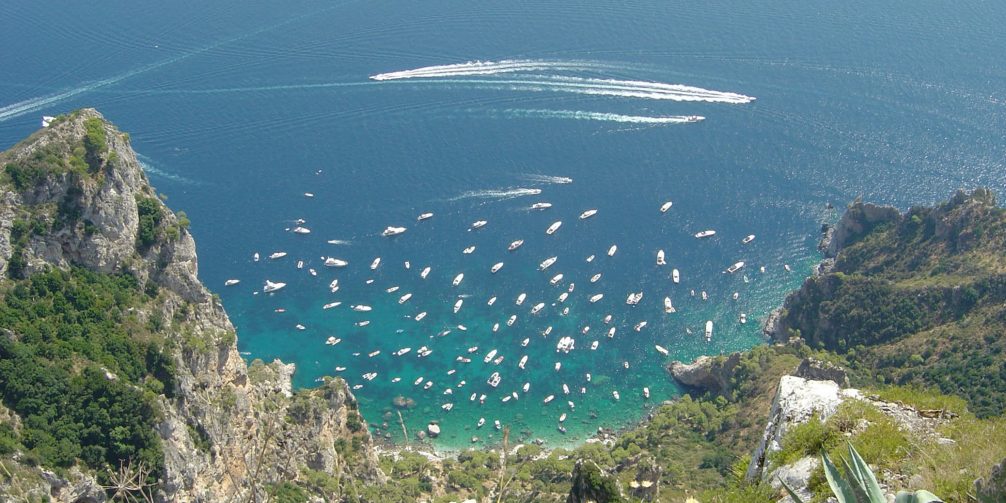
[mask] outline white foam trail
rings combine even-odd
[[[736,93],[711,90],[678,84],[670,84],[657,82],[554,76],[536,76],[528,79],[509,79],[505,80],[483,79],[449,79],[431,80],[430,82],[478,86],[519,91],[548,92],[568,92],[581,94],[600,95],[686,102],[708,102],[734,104],[743,104],[753,102],[756,98]]]
[[[449,200],[454,201],[465,199],[471,199],[475,198],[504,200],[513,198],[540,194],[543,190],[534,188],[516,188],[512,189],[494,189],[470,191],[465,192],[458,196]]]
[[[345,240],[332,239],[327,241],[328,244],[337,245],[350,245],[353,241]]]
[[[428,66],[415,69],[391,72],[372,75],[368,78],[378,81],[394,80],[416,78],[435,78],[484,75],[491,75],[505,73],[553,71],[582,71],[587,70],[610,69],[615,67],[598,63],[578,61],[515,60],[502,60],[500,61],[471,61],[466,63]]]
[[[684,124],[698,122],[705,119],[701,116],[640,116],[584,111],[535,109],[508,109],[503,112],[511,117],[553,119],[566,119],[600,121],[622,123],[651,124]]]
[[[196,181],[177,174],[167,172],[158,168],[151,162],[149,158],[141,154],[137,154],[138,161],[143,171],[150,175],[172,181],[178,183],[189,185],[199,185],[200,183]]]
[[[537,174],[526,174],[522,176],[525,180],[542,183],[557,184],[566,184],[573,183],[573,179],[569,177],[556,176]]]

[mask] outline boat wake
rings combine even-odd
[[[337,245],[351,245],[353,241],[345,240],[334,239],[326,241],[328,244]]]
[[[201,183],[183,176],[165,171],[156,167],[150,159],[150,158],[141,154],[137,154],[137,159],[144,172],[151,176],[186,185],[200,185]]]
[[[503,111],[507,116],[517,118],[562,119],[584,120],[623,123],[648,124],[684,124],[698,122],[705,119],[701,116],[640,116],[584,111],[536,109],[510,109]],[[570,183],[568,182],[550,182],[554,183]]]
[[[593,70],[609,70],[616,67],[595,62],[579,61],[514,60],[502,60],[500,61],[475,61],[457,64],[438,65],[372,75],[368,78],[377,81],[398,80],[416,78],[426,78],[492,75],[506,73],[555,71],[572,71],[579,72]]]
[[[481,199],[506,200],[521,197],[541,194],[542,190],[535,188],[513,188],[511,189],[493,189],[469,191],[465,192],[460,195],[448,200],[451,201],[457,201],[467,199]]]
[[[573,183],[573,179],[569,177],[545,175],[539,174],[526,174],[521,177],[528,181],[540,183],[555,184],[568,184]]]

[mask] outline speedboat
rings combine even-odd
[[[665,253],[663,249],[659,249],[657,253],[656,265],[661,266],[666,265],[665,257]]]
[[[431,270],[432,269],[428,266],[421,271],[420,276],[422,279],[426,279]]]
[[[600,273],[595,273],[590,279],[590,283],[596,283],[602,276],[602,274]]]
[[[367,305],[361,305],[355,305],[351,306],[351,309],[358,312],[368,312],[372,311],[372,307]]]
[[[672,270],[672,281],[677,285],[680,281],[680,274],[679,270],[675,268],[675,269]]]
[[[593,262],[595,255],[593,254],[586,258],[586,262],[589,263]]]
[[[472,223],[469,230],[479,229],[483,227],[487,224],[487,220],[479,220]]]
[[[606,314],[603,319],[603,323],[607,324],[611,322],[612,320],[612,315],[610,314]]]
[[[642,291],[638,292],[629,294],[626,300],[626,305],[636,305],[640,302],[643,297],[643,292]]]
[[[296,265],[297,269],[303,269],[304,264],[303,260],[299,260]]]
[[[463,249],[463,254],[470,254],[474,252],[476,248],[476,247],[474,244]]]
[[[557,221],[552,224],[546,229],[546,233],[547,235],[551,235],[553,234],[561,227],[562,223],[561,221]]]
[[[539,269],[541,270],[545,270],[549,267],[553,265],[557,260],[557,256],[555,256],[548,258],[539,264]]]
[[[285,257],[288,254],[285,252],[274,252],[268,256],[268,258],[273,260]]]
[[[742,239],[742,244],[747,244],[751,242],[755,239],[755,235],[751,234]]]
[[[644,387],[643,390],[643,395],[645,399],[649,399],[650,397],[650,391],[648,387]]]
[[[590,349],[592,350],[596,350],[599,344],[599,341],[596,340],[592,342]]]
[[[481,428],[485,423],[485,419],[484,418],[480,418],[477,423],[477,428]]]
[[[348,265],[348,261],[347,261],[333,257],[329,257],[325,259],[324,264],[327,267],[335,267],[339,268],[344,267]]]
[[[488,384],[494,388],[496,388],[499,384],[501,380],[501,376],[500,376],[499,372],[493,372],[490,377],[487,381],[487,385]]]
[[[518,306],[522,305],[525,300],[527,296],[526,293],[522,293],[518,295],[515,304]]]
[[[641,321],[635,325],[634,328],[635,331],[639,332],[647,325],[647,321]]]
[[[667,201],[661,205],[660,210],[661,213],[665,213],[672,207],[673,203],[672,201]]]
[[[260,256],[258,252],[255,252],[253,255],[253,261],[257,262],[260,260]]]
[[[463,280],[464,276],[464,273],[459,273],[454,279],[452,283],[455,287],[459,285]]]
[[[342,339],[332,336],[328,337],[325,343],[327,345],[335,345],[342,341],[340,340]]]
[[[433,217],[433,213],[431,212],[421,213],[417,218],[417,221],[421,221],[426,220]]]
[[[227,286],[232,286],[236,285],[240,283],[240,280],[236,279],[229,279],[225,281],[224,285]]]
[[[401,288],[398,286],[393,286],[386,289],[387,294],[388,293],[393,293],[399,290]]]
[[[292,230],[293,233],[305,235],[311,233],[310,229],[304,227],[298,226],[293,229]]]
[[[716,234],[716,230],[705,230],[699,232],[694,235],[697,238],[706,238],[714,236]]]
[[[539,303],[532,307],[531,314],[535,314],[539,312],[545,305],[544,303]]]
[[[488,363],[493,360],[497,353],[497,349],[491,349],[484,358],[484,363]]]
[[[613,257],[617,251],[617,245],[613,244],[609,249],[607,253],[608,257]]]
[[[593,295],[589,298],[589,302],[593,303],[597,302],[603,298],[603,294],[602,293],[598,293]]]
[[[529,345],[530,338],[524,338],[521,343],[521,347],[527,347],[528,343]]]
[[[593,216],[597,213],[598,210],[594,209],[589,209],[580,214],[579,218],[582,220],[585,219],[589,218]]]
[[[655,345],[655,349],[661,354],[665,356],[669,355],[669,351],[665,348],[664,347],[659,345]]]
[[[355,323],[355,326],[360,327],[364,327],[370,324],[370,321],[368,320],[363,320],[365,321],[360,321]]]
[[[279,282],[273,282],[266,280],[263,288],[263,292],[268,293],[274,292],[279,290],[285,287],[287,283]]]
[[[463,304],[463,299],[458,299],[454,305],[453,310],[454,313],[457,313],[461,308]]]
[[[568,298],[569,294],[568,292],[562,292],[558,298],[558,302],[561,303],[566,302],[564,301]]]
[[[372,262],[370,266],[371,271],[372,270],[376,270],[379,266],[381,261],[381,257],[376,257]]]
[[[334,302],[328,303],[322,306],[325,310],[333,308],[338,306],[342,304],[342,302],[338,301]]]
[[[405,227],[399,227],[389,226],[380,234],[385,237],[390,237],[402,234],[407,230]]]
[[[564,275],[561,273],[559,273],[549,280],[551,285],[555,285],[563,279]]]
[[[707,341],[711,341],[713,330],[713,323],[710,319],[710,321],[706,321],[705,326],[705,337]]]
[[[412,293],[407,293],[402,296],[401,296],[399,300],[399,304],[403,304],[408,301],[412,297]]]
[[[518,364],[518,367],[523,370],[528,359],[528,355],[523,355]]]
[[[664,311],[669,314],[674,312],[675,314],[676,310],[673,305],[671,300],[670,297],[665,297],[664,302]]]
[[[551,402],[555,397],[554,395],[549,395],[543,400],[543,404],[547,404]]]
[[[747,322],[747,317],[745,313],[741,313],[739,318],[739,322],[742,324],[746,324]]]
[[[487,306],[492,306],[496,301],[497,297],[496,296],[492,296],[487,302]]]
[[[515,322],[517,318],[517,316],[515,315],[511,315],[508,319],[506,323],[507,323],[507,326],[512,326]]]
[[[414,318],[414,320],[418,322],[419,321],[423,320],[426,316],[427,314],[428,313],[424,311],[417,314]]]
[[[745,264],[743,261],[739,261],[728,267],[724,272],[730,274],[732,274],[743,268]]]
[[[502,262],[498,262],[491,267],[490,271],[494,274],[500,270],[503,267],[504,263]]]
[[[614,391],[613,390],[612,395],[616,401],[620,399],[620,397],[618,391]]]
[[[524,242],[524,240],[516,240],[512,242],[511,242],[509,246],[508,247],[508,251],[513,251],[520,247]]]
[[[552,204],[547,202],[537,202],[533,204],[529,207],[533,210],[542,210],[547,209],[552,207]]]
[[[394,353],[397,356],[401,356],[410,352],[412,348],[408,347],[405,347],[398,350]]]

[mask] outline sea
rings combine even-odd
[[[374,435],[401,446],[436,421],[442,434],[431,442],[441,451],[493,445],[502,439],[494,421],[511,428],[511,442],[541,439],[551,447],[581,444],[599,429],[633,425],[657,405],[681,394],[664,369],[669,362],[742,350],[764,342],[760,324],[813,269],[822,225],[835,222],[846,204],[857,197],[902,208],[944,200],[957,188],[1006,189],[1006,30],[1006,2],[760,0],[691,2],[668,0],[525,2],[266,0],[49,2],[7,0],[0,7],[0,142],[4,149],[41,127],[41,117],[93,106],[128,134],[151,181],[172,209],[186,211],[198,246],[200,278],[224,301],[245,358],[296,363],[295,387],[311,388],[326,376],[341,376],[351,385]],[[261,291],[266,280],[287,284],[271,295]],[[345,268],[325,267],[328,257],[349,261]],[[570,352],[556,351],[564,336],[574,340]],[[380,235],[389,226],[408,229],[396,237]],[[634,291],[645,294],[637,306],[625,302]],[[724,269],[742,260],[745,268],[728,275]],[[677,312],[665,313],[664,297],[670,298]],[[498,388],[486,383],[498,371]]]

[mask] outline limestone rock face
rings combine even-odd
[[[814,358],[805,358],[801,363],[794,375],[809,380],[830,380],[843,387],[847,387],[849,383],[846,371],[841,367],[825,361],[818,360]]]
[[[728,387],[732,372],[740,360],[740,353],[733,353],[724,359],[705,356],[701,356],[690,364],[677,361],[672,362],[668,368],[674,379],[685,386],[706,392],[720,393]]]

